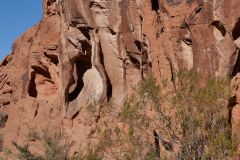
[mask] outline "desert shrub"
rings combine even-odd
[[[13,143],[13,144],[19,152],[19,153],[16,154],[10,153],[13,154],[14,158],[17,158],[19,160],[44,160],[43,157],[34,155],[30,152],[27,145],[21,146],[14,142]]]
[[[135,95],[129,100],[125,104],[120,115],[124,122],[132,126],[132,127],[143,135],[151,137],[153,135],[148,135],[145,131],[149,130],[150,124],[155,124],[156,130],[161,130],[161,133],[158,138],[161,146],[166,149],[166,144],[171,147],[175,144],[175,155],[175,159],[225,159],[236,156],[237,145],[235,138],[232,134],[227,107],[228,100],[231,92],[228,79],[219,77],[216,78],[208,76],[204,77],[192,70],[191,71],[183,70],[176,74],[176,80],[175,89],[172,90],[166,89],[166,81],[162,83],[163,85],[158,84],[154,77],[149,77],[142,81],[135,89]],[[144,109],[148,108],[149,106],[153,107],[155,111],[155,117],[149,117],[145,115]],[[148,159],[153,159],[160,158],[156,152],[149,152]],[[164,140],[165,135],[170,135],[170,139],[171,143]],[[146,141],[141,145],[146,147],[150,145]],[[145,121],[148,121],[147,125],[143,125]],[[166,111],[171,109],[171,112]]]
[[[84,155],[78,154],[79,155],[70,156],[69,152],[70,148],[69,138],[62,131],[58,131],[52,134],[50,134],[46,129],[41,135],[38,133],[31,133],[30,136],[31,140],[33,138],[36,140],[40,141],[44,149],[44,154],[42,155],[35,155],[30,152],[29,149],[28,145],[21,146],[14,142],[13,143],[13,144],[19,152],[17,154],[10,152],[11,156],[18,160],[101,160],[101,159],[96,153],[91,150],[90,150],[88,154],[83,156]]]
[[[40,140],[42,142],[44,149],[45,152],[44,159],[49,160],[51,160],[70,159],[69,154],[70,146],[68,138],[62,131],[55,132],[53,135],[50,135],[46,130],[41,137]]]
[[[219,78],[215,78],[209,77],[205,80],[199,75],[193,71],[182,71],[178,73],[178,80],[179,84],[172,97],[172,106],[175,110],[175,117],[180,127],[179,129],[181,138],[180,143],[181,141],[179,156],[182,159],[200,159],[204,158],[219,159],[225,159],[231,156],[236,150],[236,146],[233,141],[233,138],[231,134],[231,126],[229,122],[227,107],[227,101],[230,97],[230,92],[229,83],[228,79],[217,77]]]

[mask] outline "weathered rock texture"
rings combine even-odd
[[[218,76],[228,76],[232,78],[240,71],[240,60],[239,56],[240,40],[240,0],[129,0],[43,0],[44,11],[42,21],[18,38],[13,45],[12,53],[3,60],[0,65],[0,95],[1,129],[4,135],[4,146],[14,150],[11,144],[12,139],[19,143],[30,143],[34,146],[34,142],[28,142],[27,137],[29,132],[49,128],[64,128],[70,136],[73,143],[73,150],[77,150],[79,144],[86,145],[94,139],[88,138],[89,133],[93,132],[101,119],[101,104],[112,99],[116,112],[120,110],[125,98],[132,93],[132,88],[144,77],[152,73],[158,80],[167,79],[174,85],[174,73],[181,68],[195,69],[203,73]],[[238,95],[233,112],[233,121],[240,121],[239,100]],[[89,104],[96,106],[92,115],[86,111]],[[238,80],[235,76],[235,85],[239,87]]]

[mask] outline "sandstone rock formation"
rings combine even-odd
[[[89,134],[95,130],[101,118],[102,103],[112,100],[117,113],[120,110],[125,98],[131,95],[133,87],[142,79],[151,73],[159,80],[168,79],[174,86],[175,74],[180,68],[195,69],[205,74],[210,74],[216,76],[227,76],[231,78],[235,77],[240,70],[240,58],[239,54],[240,42],[240,1],[235,0],[106,0],[43,0],[43,17],[41,22],[30,29],[17,39],[12,48],[12,53],[5,58],[0,64],[0,110],[5,116],[0,115],[1,126],[4,137],[3,146],[14,149],[11,144],[12,140],[22,143],[34,143],[27,140],[28,133],[34,130],[41,130],[45,128],[63,128],[70,136],[73,143],[73,151],[77,149],[79,144],[87,145],[87,141],[94,141],[94,139],[87,139]],[[91,105],[96,106],[92,115],[88,114],[86,106]],[[233,117],[239,121],[239,113],[233,109]]]

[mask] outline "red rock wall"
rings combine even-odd
[[[4,146],[12,148],[11,143],[13,139],[20,143],[29,143],[26,138],[29,132],[33,130],[40,130],[46,128],[64,128],[76,144],[86,143],[87,135],[95,129],[98,123],[101,110],[101,104],[112,99],[116,112],[120,110],[125,98],[132,93],[132,87],[149,74],[153,74],[158,80],[168,79],[170,84],[174,84],[174,75],[180,68],[195,69],[206,74],[234,77],[240,70],[239,64],[240,30],[240,0],[211,0],[207,1],[199,0],[108,0],[104,1],[92,0],[44,0],[43,5],[44,10],[42,21],[18,38],[14,44],[12,53],[6,57],[0,65],[0,111],[8,117],[2,130],[4,134]],[[86,105],[93,104],[97,106],[94,115],[86,114]],[[238,114],[233,114],[233,118],[238,119]]]

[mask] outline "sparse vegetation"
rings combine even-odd
[[[42,155],[35,155],[30,152],[29,149],[28,145],[22,146],[18,145],[17,143],[13,142],[13,144],[19,152],[16,154],[11,152],[7,153],[10,154],[14,159],[19,160],[101,160],[101,158],[96,155],[96,153],[91,150],[90,149],[89,154],[88,154],[84,156],[80,154],[75,155],[71,156],[69,152],[70,150],[70,145],[68,137],[61,131],[55,132],[54,134],[50,134],[48,131],[44,131],[41,136],[37,133],[32,133],[30,134],[35,136],[33,137],[37,139],[36,140],[40,141],[44,149],[44,154]]]
[[[117,140],[111,140],[110,146],[115,146],[121,138],[122,145],[127,143],[130,146],[135,146],[134,150],[128,148],[125,159],[150,159],[227,159],[237,156],[237,141],[231,130],[231,125],[229,122],[229,117],[227,107],[228,100],[231,92],[228,79],[207,77],[204,78],[194,71],[189,71],[183,70],[176,74],[176,89],[169,89],[166,80],[159,85],[154,77],[150,77],[141,82],[135,89],[135,93],[124,105],[120,114],[115,118],[131,129],[131,132],[121,131],[123,135],[118,137]],[[136,137],[131,140],[127,140],[123,143],[122,137]],[[155,140],[155,144],[150,142],[151,138]],[[156,130],[154,135],[151,130]],[[139,154],[137,158],[135,154]],[[141,150],[140,153],[136,151]]]
[[[175,118],[179,127],[180,147],[178,155],[179,159],[226,159],[231,157],[235,155],[236,151],[236,145],[234,141],[234,136],[232,136],[231,127],[229,120],[227,108],[227,101],[230,97],[230,93],[229,82],[227,79],[219,78],[214,78],[208,77],[206,81],[202,81],[202,77],[193,71],[182,71],[177,74],[179,84],[175,92],[172,97],[171,105],[175,110]]]
[[[108,124],[109,119],[101,120],[100,128],[90,134],[89,138],[94,134],[100,135],[100,140],[94,153],[91,149],[88,155],[84,156],[80,155],[73,157],[69,156],[70,145],[67,140],[67,137],[60,133],[51,136],[44,134],[40,137],[36,134],[31,134],[33,138],[41,141],[44,147],[44,155],[32,155],[29,151],[27,146],[22,147],[14,143],[19,152],[17,156],[19,160],[98,160],[102,159],[120,158],[128,160],[153,160],[176,159],[182,160],[199,159],[230,159],[238,156],[237,149],[238,142],[236,138],[232,133],[227,107],[228,100],[231,93],[228,80],[221,78],[202,77],[194,71],[189,71],[183,70],[176,74],[176,79],[175,88],[170,88],[167,81],[158,84],[155,78],[151,77],[145,79],[135,88],[135,92],[124,104],[120,113],[116,113],[110,103],[105,106],[102,111],[105,116],[111,117],[112,122],[116,125]]]

